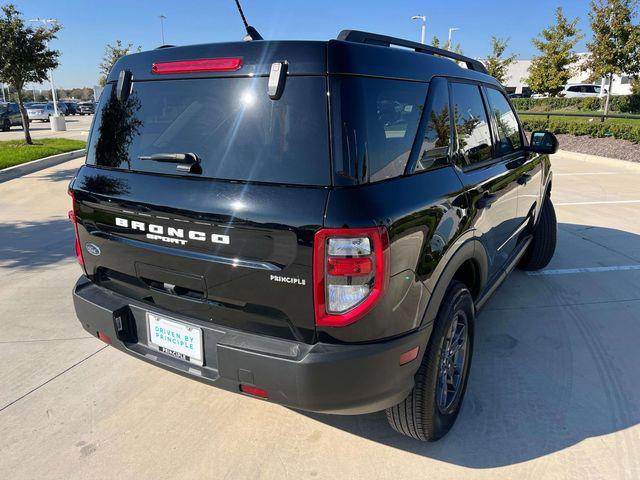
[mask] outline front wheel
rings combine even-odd
[[[539,270],[547,266],[554,255],[557,241],[557,221],[554,207],[550,197],[545,195],[539,220],[533,233],[533,239],[526,252],[518,264],[519,269],[530,271]]]
[[[473,349],[473,334],[474,308],[472,296],[466,286],[460,282],[454,281],[450,286],[440,308],[434,327],[420,366],[415,376],[414,388],[405,400],[386,410],[386,416],[391,427],[398,432],[422,441],[435,441],[445,435],[453,425],[459,412],[465,393]]]

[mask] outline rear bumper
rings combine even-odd
[[[170,313],[165,315],[203,329],[204,366],[200,367],[159,352],[147,345],[146,312],[150,310],[162,314],[161,310],[136,302],[96,285],[83,276],[76,284],[73,294],[76,313],[85,330],[95,336],[100,331],[112,339],[112,347],[166,369],[229,391],[238,392],[240,384],[253,385],[268,392],[269,401],[307,411],[341,414],[359,414],[375,412],[398,403],[411,391],[419,364],[431,331],[430,326],[402,337],[380,343],[352,345],[320,343],[312,345],[246,333]],[[419,345],[420,351],[417,359],[403,366],[399,365],[399,355]]]

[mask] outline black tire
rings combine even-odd
[[[555,251],[557,240],[557,220],[553,204],[549,196],[545,196],[542,207],[538,223],[535,228],[532,241],[526,252],[519,263],[518,268],[523,270],[530,271],[539,270],[547,266],[551,260]]]
[[[453,280],[442,302],[433,330],[420,366],[415,376],[414,388],[405,400],[386,410],[386,416],[391,427],[398,432],[421,441],[436,441],[446,434],[453,425],[460,410],[466,389],[473,349],[474,306],[472,297],[466,286],[460,282]],[[458,389],[450,401],[450,406],[442,405],[437,395],[443,390],[438,385],[445,385],[439,381],[445,370],[443,354],[448,346],[452,346],[448,341],[454,322],[459,326],[460,319],[464,320],[466,331],[465,341],[466,345],[459,349],[465,352],[459,377]]]
[[[10,131],[11,125],[10,121],[7,119],[5,119],[2,125],[2,131]]]

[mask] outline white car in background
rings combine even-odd
[[[27,114],[30,121],[36,120],[45,121],[45,122],[49,121],[50,117],[55,114],[54,107],[52,103],[42,103],[30,105],[27,109]]]
[[[598,97],[602,97],[607,94],[607,90],[602,88],[600,85],[592,84],[569,84],[564,87],[564,89],[558,94],[560,97],[571,98]]]

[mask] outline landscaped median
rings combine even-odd
[[[86,141],[58,138],[50,138],[48,139],[34,139],[33,145],[26,145],[23,140],[0,141],[0,170],[17,165],[58,154],[84,149],[86,146]]]
[[[636,144],[640,144],[640,120],[609,118],[602,122],[598,116],[590,117],[572,117],[550,116],[549,120],[545,116],[531,115],[527,115],[527,112],[519,112],[519,116],[526,131],[547,130],[557,134],[570,134],[578,136],[587,136],[597,138],[601,138],[612,137],[618,139],[626,140]]]

